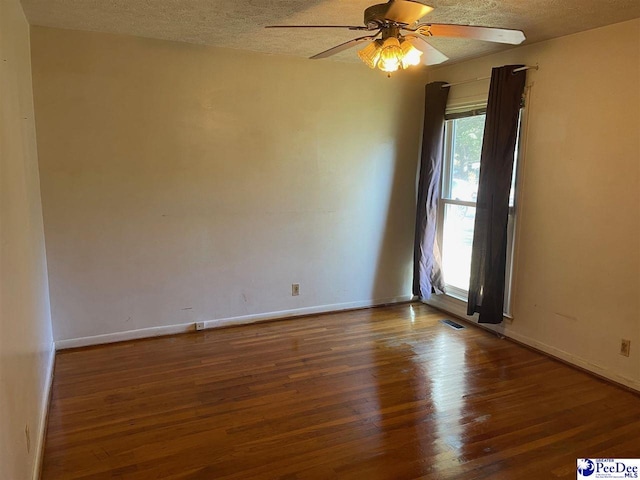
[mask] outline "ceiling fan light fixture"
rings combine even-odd
[[[357,52],[360,59],[371,68],[374,69],[378,63],[380,58],[380,54],[382,49],[380,40],[375,40],[362,49]]]
[[[385,72],[395,72],[402,65],[403,53],[398,39],[394,37],[389,37],[384,40],[380,53],[380,58],[378,64],[379,69]]]
[[[405,69],[410,66],[415,66],[420,64],[423,52],[416,48],[407,40],[403,39],[400,45],[401,49],[403,53],[402,62],[402,68]]]

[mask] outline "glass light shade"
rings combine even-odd
[[[378,64],[379,69],[386,72],[394,72],[400,67],[403,56],[403,52],[401,48],[398,39],[394,37],[389,37],[384,40],[380,53],[380,58]]]
[[[414,66],[420,64],[423,52],[414,47],[409,41],[403,40],[400,46],[403,53],[402,64],[402,69],[406,68],[410,66]]]
[[[370,43],[364,48],[358,51],[358,55],[363,62],[367,64],[371,69],[375,68],[379,60],[380,56],[381,48],[380,42],[381,41],[377,40]]]

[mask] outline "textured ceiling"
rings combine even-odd
[[[363,10],[377,0],[21,0],[30,24],[71,29],[124,34],[270,53],[308,57],[333,46],[366,33],[346,30],[320,29],[264,30],[264,26],[272,24],[342,24],[363,25]],[[525,32],[528,44],[626,20],[640,17],[640,0],[425,0],[436,9],[423,19],[435,23],[455,23],[519,29]],[[454,61],[513,47],[479,41],[434,38],[429,41]],[[330,58],[343,61],[358,61],[355,48]]]

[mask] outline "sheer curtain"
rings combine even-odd
[[[513,72],[522,65],[509,65],[492,69],[480,166],[479,182],[472,252],[467,314],[472,315],[479,311],[479,323],[502,323],[505,288],[505,278],[507,243],[507,227],[509,208],[509,195],[511,183],[517,134],[519,112],[526,79],[526,71]]]
[[[414,261],[413,294],[422,299],[429,299],[433,290],[438,293],[444,292],[444,283],[442,275],[440,254],[436,241],[437,204],[440,192],[440,184],[443,156],[445,113],[449,87],[444,87],[445,82],[434,82],[426,85],[425,96],[425,108],[421,158],[418,186],[414,251]]]

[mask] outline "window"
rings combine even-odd
[[[486,116],[483,110],[476,110],[463,114],[457,113],[445,122],[445,140],[441,195],[438,214],[438,241],[441,248],[443,273],[448,295],[466,300],[468,294],[472,247],[484,125]],[[515,224],[515,190],[517,162],[514,165],[510,197],[505,298],[504,313],[510,315],[511,292],[510,290],[513,258],[513,244]],[[517,160],[519,148],[516,146],[515,156]]]

